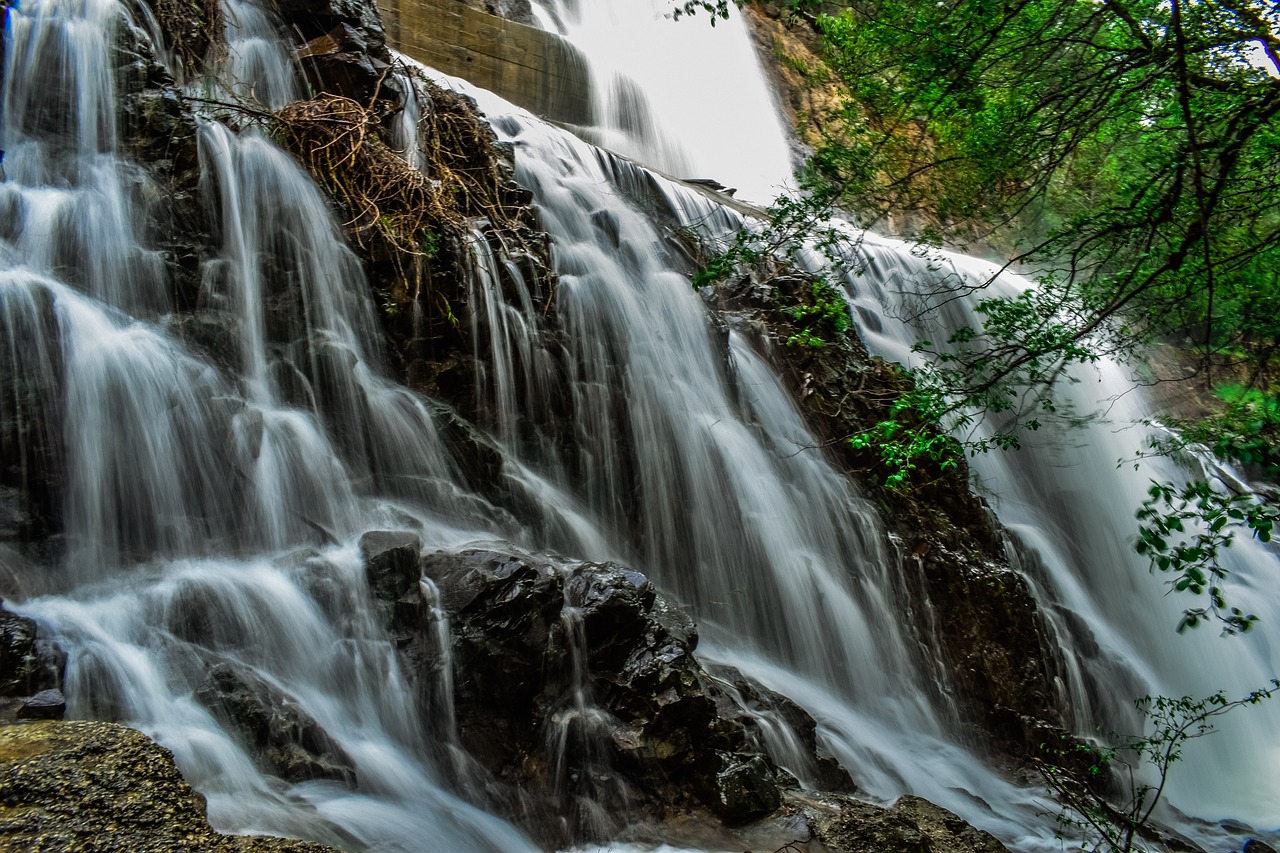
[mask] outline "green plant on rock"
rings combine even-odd
[[[851,327],[851,319],[842,294],[822,278],[812,283],[810,290],[811,303],[802,303],[783,309],[796,323],[798,330],[786,340],[787,345],[818,348],[827,344],[824,334],[844,335]]]
[[[1151,819],[1163,796],[1173,765],[1181,760],[1186,743],[1214,733],[1217,719],[1239,708],[1256,705],[1280,693],[1280,681],[1273,679],[1269,686],[1232,700],[1222,691],[1203,699],[1158,697],[1145,697],[1134,701],[1150,732],[1139,736],[1112,736],[1104,746],[1078,743],[1066,748],[1042,744],[1039,754],[1033,756],[1034,765],[1061,807],[1058,817],[1061,837],[1091,853],[1128,853],[1164,848],[1147,846]],[[1106,796],[1108,788],[1119,791],[1118,795]]]
[[[919,474],[926,465],[942,473],[957,467],[965,452],[960,442],[937,429],[941,400],[926,389],[916,388],[901,396],[890,407],[889,415],[868,429],[849,438],[849,444],[853,449],[878,454],[880,464],[886,472],[883,486],[892,491],[908,491],[914,485],[918,485]]]

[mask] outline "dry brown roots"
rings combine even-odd
[[[402,252],[420,251],[424,233],[463,229],[469,217],[497,214],[493,200],[497,178],[493,145],[485,129],[463,103],[444,92],[432,92],[433,108],[423,117],[427,167],[423,172],[413,168],[383,140],[376,111],[346,97],[323,94],[309,100],[294,102],[276,113],[276,135],[281,146],[293,153],[349,212],[348,228],[361,246],[379,236]]]
[[[497,155],[489,132],[465,102],[457,96],[427,85],[419,130],[427,163],[421,171],[410,166],[383,138],[379,111],[349,98],[327,94],[290,104],[275,114],[275,136],[280,145],[292,154],[347,212],[346,232],[373,261],[391,264],[396,278],[384,292],[391,306],[419,297],[425,280],[429,288],[429,263],[444,239],[452,243],[464,234],[473,218],[485,217],[495,224],[505,224],[508,219],[497,200],[498,174]]]

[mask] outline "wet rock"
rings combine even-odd
[[[1251,839],[1244,844],[1243,853],[1278,853],[1273,847],[1261,841],[1255,839]]]
[[[363,535],[359,543],[367,582],[376,605],[383,612],[383,622],[400,652],[411,659],[409,672],[414,673],[434,665],[436,659],[427,624],[428,614],[421,587],[422,571],[421,542],[416,534],[397,531],[372,531]]]
[[[231,728],[267,770],[289,781],[298,782],[310,779],[331,779],[354,783],[355,775],[351,760],[315,720],[287,696],[247,669],[220,662],[212,667],[196,692],[196,698]]]
[[[336,853],[335,849],[318,844],[275,838],[223,836],[208,826],[204,799],[185,782],[174,763],[172,754],[137,731],[104,722],[39,722],[0,727],[0,849],[81,853],[169,853],[180,850],[192,853]]]
[[[473,702],[479,709],[487,702],[497,703],[502,714],[513,718],[518,708],[531,713],[534,697],[543,689],[547,676],[563,668],[565,651],[551,642],[564,600],[559,578],[549,563],[510,554],[490,551],[472,551],[459,554],[436,553],[423,560],[424,571],[434,579],[440,591],[442,608],[450,615],[460,702]]]
[[[61,676],[66,658],[48,642],[38,637],[37,626],[34,621],[6,610],[0,604],[0,696],[27,696],[34,692],[55,688],[61,683]]]
[[[635,636],[643,632],[657,594],[647,578],[642,574],[622,567],[606,564],[589,571],[576,572],[565,581],[565,602],[578,610],[583,624],[586,644],[593,668],[613,669],[624,663],[632,650]]]
[[[782,724],[796,740],[797,749],[784,759],[778,758],[800,783],[812,789],[840,793],[852,793],[857,789],[848,773],[818,741],[816,720],[806,710],[792,700],[729,666],[715,664],[708,667],[709,672],[728,687],[719,694],[719,712],[722,716],[740,721],[752,739],[759,743],[766,737],[761,727],[762,717]]]
[[[213,363],[233,375],[242,365],[242,336],[243,332],[241,320],[233,312],[222,310],[202,310],[197,312],[169,315],[164,321],[169,331],[189,347],[203,354]]]
[[[390,63],[371,54],[369,42],[362,32],[344,21],[324,35],[311,40],[296,51],[295,55],[316,90],[351,98],[363,104],[368,103],[387,81]],[[386,94],[392,94],[392,89],[388,88]]]
[[[0,695],[13,695],[27,692],[38,666],[35,651],[36,623],[32,620],[10,612],[0,607]]]
[[[1052,651],[1046,644],[1037,606],[1025,579],[1001,562],[955,551],[938,542],[925,552],[904,559],[904,577],[918,599],[931,602],[938,633],[932,639],[942,653],[946,674],[981,721],[988,735],[1015,755],[1035,752],[1051,733],[1067,728],[1056,699]]]
[[[66,701],[61,691],[55,689],[41,690],[23,703],[16,715],[18,720],[61,720],[66,712]]]
[[[993,836],[970,825],[949,811],[917,797],[905,796],[888,809],[844,797],[798,795],[795,799],[808,821],[814,837],[834,853],[1008,853],[1007,849]]]
[[[774,812],[781,802],[780,785],[795,783],[777,769],[737,717],[722,714],[721,682],[709,675],[694,656],[698,633],[692,621],[638,572],[614,563],[577,563],[506,551],[475,550],[458,553],[439,552],[423,558],[424,571],[437,585],[451,634],[460,742],[499,786],[516,786],[520,796],[509,798],[533,832],[554,845],[583,839],[581,828],[546,822],[546,811],[564,811],[580,792],[609,799],[620,820],[697,809],[735,825]]]
[[[367,581],[374,596],[385,601],[393,601],[407,595],[416,595],[419,581],[422,575],[421,558],[422,542],[416,534],[400,531],[370,531],[362,536],[359,544]]]
[[[341,27],[350,28],[358,37],[363,45],[359,50],[368,53],[370,57],[386,63],[391,59],[385,45],[386,38],[382,19],[374,0],[286,0],[276,0],[276,10],[287,30],[300,34],[303,41],[310,41],[326,35]]]
[[[1007,849],[991,834],[972,826],[953,813],[926,800],[913,796],[902,796],[890,810],[913,822],[928,839],[934,853],[1008,853]]]
[[[503,451],[489,436],[449,408],[439,407],[433,411],[440,429],[442,440],[451,448],[461,473],[470,487],[491,499],[501,499],[507,496],[502,486]],[[469,361],[462,366],[453,367],[436,375],[434,382],[439,390],[442,383],[460,386],[471,383],[474,378],[475,362]]]
[[[714,775],[714,784],[709,795],[713,798],[713,807],[727,822],[740,822],[754,819],[777,810],[782,802],[774,770],[762,756],[720,753],[721,766]]]

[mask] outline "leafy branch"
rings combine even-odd
[[[1200,479],[1176,488],[1173,484],[1152,482],[1147,499],[1136,513],[1140,523],[1136,551],[1150,559],[1151,569],[1172,575],[1169,585],[1172,591],[1208,596],[1208,604],[1186,609],[1178,625],[1178,631],[1196,627],[1207,619],[1222,623],[1224,634],[1247,632],[1257,620],[1257,616],[1227,605],[1222,586],[1228,574],[1221,561],[1222,552],[1231,545],[1238,530],[1245,529],[1261,542],[1269,542],[1280,517],[1280,507],[1250,494],[1240,495],[1223,493]]]
[[[1172,766],[1182,759],[1185,744],[1215,732],[1217,719],[1239,708],[1256,705],[1280,692],[1280,681],[1273,679],[1269,686],[1232,700],[1222,691],[1203,699],[1158,697],[1144,697],[1134,702],[1151,731],[1143,736],[1114,736],[1110,745],[1076,744],[1068,749],[1041,744],[1041,753],[1032,759],[1043,779],[1062,807],[1058,819],[1063,835],[1084,833],[1084,850],[1100,853],[1130,853],[1146,849],[1142,839],[1150,833],[1150,821],[1164,794]],[[1117,804],[1099,792],[1107,776],[1120,783],[1123,799]],[[1084,772],[1067,768],[1080,765],[1083,757]],[[1152,781],[1143,781],[1144,771]]]

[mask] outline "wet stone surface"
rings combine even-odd
[[[92,722],[39,722],[0,727],[0,849],[56,853],[172,853],[179,850],[206,853],[337,853],[330,846],[273,838],[225,836],[210,828],[205,813],[205,800],[186,783],[173,762],[172,754],[139,732],[115,724]]]

